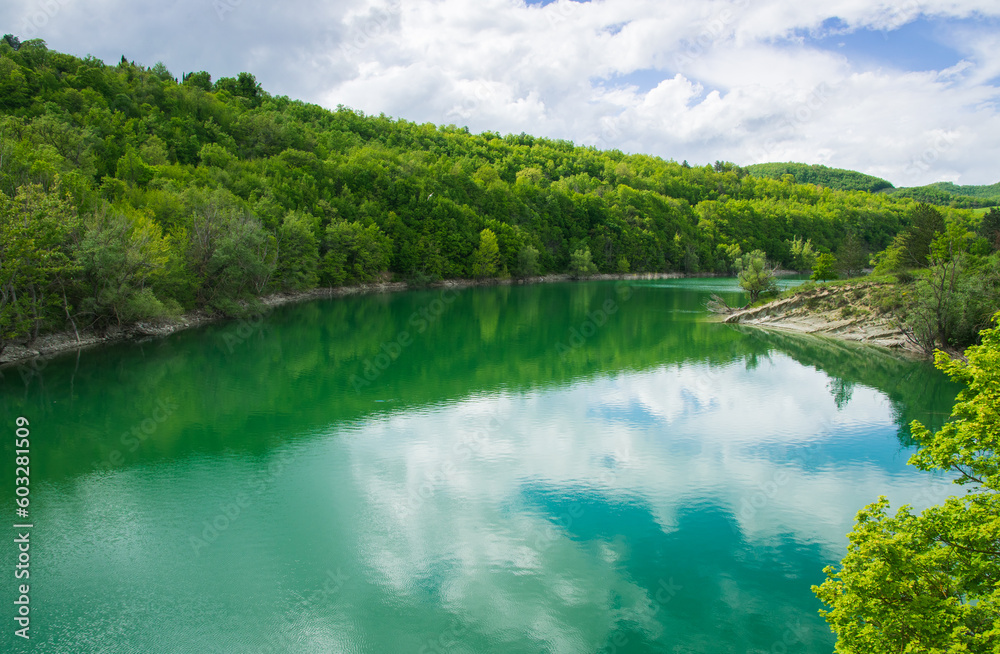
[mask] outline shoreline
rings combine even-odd
[[[166,336],[181,331],[213,323],[239,320],[239,318],[213,314],[200,309],[184,313],[180,317],[153,322],[139,322],[132,325],[111,328],[102,333],[87,329],[78,335],[71,329],[44,334],[27,344],[10,343],[0,355],[0,370],[31,362],[43,361],[62,354],[108,344],[130,341],[139,341]],[[485,287],[490,286],[540,284],[574,281],[591,281],[680,279],[689,277],[683,273],[636,273],[632,274],[602,274],[576,278],[566,274],[554,274],[517,279],[513,278],[477,280],[473,279],[447,279],[424,285],[414,285],[407,282],[379,282],[346,286],[317,288],[298,292],[280,292],[258,298],[266,311],[280,306],[317,300],[383,293],[396,293],[410,290]],[[714,275],[704,274],[697,277],[709,277]]]
[[[927,358],[928,354],[911,340],[892,317],[876,313],[865,301],[869,290],[879,284],[860,282],[859,283],[834,287],[823,287],[795,294],[791,297],[772,301],[762,305],[722,315],[722,322],[795,333],[807,334],[875,346],[911,356]]]

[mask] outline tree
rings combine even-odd
[[[251,107],[256,107],[260,105],[266,95],[261,86],[256,80],[254,75],[246,72],[242,72],[235,78],[221,78],[215,82],[214,89],[217,91],[224,90],[234,96],[238,96],[247,99],[247,104]]]
[[[515,275],[520,278],[530,277],[538,274],[539,270],[539,253],[537,249],[530,245],[525,245],[519,250],[517,266],[515,270]]]
[[[979,229],[979,233],[986,238],[994,250],[1000,250],[1000,209],[993,207],[987,213],[983,215]]]
[[[277,245],[274,237],[265,231],[259,219],[255,215],[246,213],[232,214],[209,262],[208,277],[213,299],[211,305],[227,314],[239,313],[243,310],[234,305],[234,300],[248,300],[261,295],[268,286],[275,270]]]
[[[201,303],[232,315],[242,311],[237,301],[250,299],[266,289],[275,270],[277,239],[265,231],[259,218],[235,206],[235,200],[224,193],[217,192],[193,212],[187,252],[190,269],[195,278]]]
[[[0,354],[8,343],[29,333],[31,327],[29,297],[24,287],[28,277],[25,267],[26,261],[34,247],[28,233],[25,221],[19,220],[8,197],[0,191]]]
[[[685,249],[684,262],[683,262],[685,274],[692,275],[697,274],[700,270],[700,258],[694,246],[690,244],[688,244]]]
[[[23,71],[12,59],[5,57],[0,57],[0,95],[3,99],[4,104],[12,108],[29,105],[31,101],[31,91],[28,80]]]
[[[831,254],[827,253],[822,253],[817,258],[810,279],[817,281],[825,281],[838,278],[835,270],[837,262],[835,257]]]
[[[848,551],[839,568],[826,567],[827,580],[812,590],[830,609],[820,611],[838,637],[836,651],[842,654],[885,654],[901,652],[925,652],[986,654],[1000,651],[1000,437],[1000,327],[983,331],[981,345],[966,349],[967,363],[938,352],[934,364],[966,388],[959,393],[949,421],[935,434],[915,420],[910,429],[920,448],[908,462],[922,470],[943,470],[955,475],[954,483],[966,486],[967,492],[916,514],[906,504],[890,517],[885,496],[858,513],[856,526],[849,535]]]
[[[918,272],[913,294],[904,317],[904,322],[912,339],[929,353],[937,346],[948,347],[961,346],[974,340],[976,333],[996,307],[992,300],[989,280],[980,275],[977,267],[987,271],[993,266],[974,266],[975,258],[969,254],[969,246],[975,237],[958,222],[949,221],[945,231],[936,238],[931,246],[930,264],[927,269]],[[978,315],[984,311],[984,298],[986,306],[986,316]]]
[[[0,191],[0,351],[12,340],[22,337],[36,338],[45,323],[59,315],[72,320],[66,290],[78,268],[70,255],[70,244],[78,224],[78,217],[70,204],[53,189],[47,192],[39,185],[24,185],[12,201]]]
[[[150,285],[162,270],[168,259],[168,243],[163,237],[161,229],[147,214],[104,206],[86,222],[83,236],[76,249],[76,255],[81,267],[81,282],[84,288],[80,310],[93,317],[97,324],[104,326],[113,321],[118,324],[156,317],[164,313],[165,309],[153,292]]]
[[[793,270],[803,273],[809,270],[814,266],[817,256],[812,246],[811,240],[798,237],[788,242],[790,251],[790,264]]]
[[[846,278],[856,277],[862,274],[869,261],[869,256],[864,242],[856,236],[853,232],[849,232],[845,238],[836,256],[837,268],[842,275]]]
[[[742,256],[738,263],[738,279],[740,287],[749,294],[749,304],[753,304],[764,294],[776,291],[777,287],[773,268],[767,264],[765,252],[759,250],[755,250]]]
[[[207,92],[212,91],[212,86],[211,75],[205,71],[187,73],[183,78],[183,83],[193,86]]]
[[[500,260],[500,254],[496,234],[488,228],[484,228],[480,233],[480,241],[478,249],[473,254],[471,270],[473,278],[480,279],[496,276],[499,270]]]
[[[902,235],[901,244],[907,266],[915,268],[924,268],[928,263],[928,258],[931,253],[930,247],[937,235],[945,229],[945,223],[943,215],[935,208],[926,204],[920,204],[909,213],[911,225]]]
[[[150,217],[170,245],[166,273],[153,275],[145,287],[168,306],[171,299],[186,307],[246,304],[257,290],[310,286],[312,245],[300,225],[284,224],[289,212],[312,213],[322,283],[364,282],[388,271],[422,281],[470,275],[484,226],[494,232],[500,255],[494,272],[492,250],[480,252],[478,275],[504,275],[506,265],[521,275],[562,268],[580,276],[596,272],[711,271],[735,274],[744,250],[760,248],[783,262],[790,259],[784,238],[802,245],[803,267],[811,250],[835,248],[845,222],[864,243],[883,249],[903,230],[892,263],[900,279],[915,267],[924,267],[941,216],[938,210],[886,195],[815,188],[814,183],[837,187],[830,173],[792,169],[787,182],[752,176],[730,163],[694,167],[662,159],[598,150],[527,135],[470,134],[467,129],[415,124],[342,108],[332,111],[285,97],[271,97],[249,72],[217,80],[204,71],[184,75],[179,84],[162,64],[146,69],[124,59],[119,66],[49,51],[42,40],[0,39],[0,190],[11,200],[27,185],[67,190],[73,211],[88,219],[106,202],[131,216],[129,207]],[[9,321],[15,310],[30,323],[29,332],[58,327],[93,294],[81,284],[32,283],[27,287],[42,295],[28,307],[29,294],[5,305]],[[987,213],[976,256],[986,256],[987,233],[997,220]],[[49,249],[32,236],[30,261]],[[114,231],[127,242],[130,231]],[[74,281],[68,273],[50,278]],[[970,257],[968,271],[980,269]],[[65,242],[54,251],[68,253]],[[78,245],[80,233],[67,240]]]
[[[724,272],[737,275],[739,271],[743,253],[740,245],[734,244],[727,246],[720,245],[718,246],[721,256],[719,260],[723,262]]]
[[[365,282],[373,280],[377,275],[388,268],[392,247],[391,240],[375,225],[362,226],[359,222],[348,223],[341,221],[332,223],[327,228],[324,243],[325,251],[321,268],[321,280],[328,284],[335,285],[347,282]]]
[[[148,70],[151,73],[162,81],[168,81],[173,80],[173,76],[162,61],[160,61]]]
[[[909,276],[905,273],[910,269],[918,269],[926,267],[931,253],[931,244],[940,232],[945,229],[944,216],[936,209],[926,204],[921,204],[908,212],[910,226],[896,235],[889,246],[877,256],[875,270],[876,274],[893,273],[903,273],[901,280]]]
[[[278,232],[278,258],[276,272],[277,279],[282,288],[289,290],[304,290],[314,287],[318,281],[317,273],[319,260],[318,244],[311,218],[303,214],[291,212],[286,215]]]
[[[591,253],[589,248],[575,250],[570,257],[569,272],[574,279],[584,276],[596,274],[598,271],[596,266],[593,262]]]
[[[130,145],[117,163],[116,168],[116,177],[130,185],[135,185],[144,186],[154,178],[154,170],[145,164],[137,151],[133,148]]]

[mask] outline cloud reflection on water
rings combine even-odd
[[[755,616],[787,612],[787,622],[800,619],[809,625],[805,640],[828,644],[813,612],[775,602],[773,578],[788,577],[800,591],[816,580],[823,565],[841,558],[856,510],[885,492],[896,503],[947,495],[952,486],[906,467],[892,407],[883,393],[860,385],[839,406],[828,375],[774,352],[750,371],[743,361],[714,368],[690,362],[641,373],[622,373],[528,393],[478,397],[423,412],[390,416],[369,424],[348,444],[353,481],[373,512],[367,528],[357,535],[360,549],[370,553],[373,579],[394,595],[418,597],[418,589],[433,585],[443,604],[484,634],[531,634],[551,651],[585,651],[579,643],[600,644],[622,629],[650,641],[663,638],[677,619],[705,621],[706,613],[726,606],[733,639],[751,638]],[[658,583],[685,584],[690,601],[653,610]],[[723,564],[706,581],[707,552]],[[748,584],[747,568],[760,568],[763,582]]]

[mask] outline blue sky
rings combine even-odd
[[[982,185],[1000,180],[1000,5],[994,0],[836,0],[819,3],[759,0],[343,0],[334,2],[242,0],[96,0],[84,6],[72,0],[7,0],[0,9],[0,29],[24,38],[39,37],[61,51],[116,61],[121,55],[149,66],[161,60],[175,74],[206,69],[214,78],[252,71],[269,91],[335,108],[339,104],[414,121],[467,126],[474,131],[522,132],[700,164],[722,159],[742,164],[792,160],[860,170],[905,186],[941,181]]]
[[[957,26],[975,26],[975,21],[968,20],[960,21],[932,20],[925,17],[920,18],[891,31],[887,29],[867,29],[851,30],[838,19],[832,18],[825,22],[823,30],[813,34],[807,33],[802,34],[806,46],[838,53],[859,64],[868,67],[892,67],[910,71],[941,70],[952,66],[963,59],[963,54],[948,44],[948,36]]]

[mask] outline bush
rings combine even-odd
[[[816,281],[825,281],[837,279],[838,275],[835,270],[837,263],[835,258],[832,254],[824,253],[819,255],[816,259],[815,265],[812,273],[810,279]]]
[[[570,259],[569,272],[573,278],[596,274],[598,270],[592,260],[592,256],[589,248],[573,251]]]
[[[753,304],[763,295],[774,293],[777,289],[777,285],[773,267],[768,265],[764,252],[760,250],[755,250],[750,253],[743,255],[739,263],[739,271],[738,278],[739,284],[749,296],[749,303]]]

